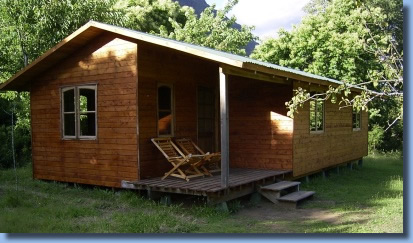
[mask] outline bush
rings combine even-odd
[[[14,132],[14,141],[16,162],[17,166],[23,166],[31,161],[31,138],[30,131],[22,128],[16,128]],[[1,140],[0,147],[0,169],[9,168],[13,167],[13,159],[11,139],[11,126],[0,125],[0,142]]]
[[[379,146],[383,143],[384,129],[380,126],[378,124],[374,124],[371,130],[371,131],[368,132],[368,146],[369,152],[373,152],[376,151]]]

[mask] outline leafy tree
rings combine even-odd
[[[116,24],[122,23],[123,18],[122,12],[113,10],[113,5],[117,2],[114,0],[28,0],[23,1],[15,0],[0,0],[1,27],[2,36],[6,36],[8,40],[15,40],[13,48],[19,47],[20,51],[12,50],[16,53],[10,57],[17,56],[21,57],[21,65],[18,69],[32,61],[44,52],[91,19]]]
[[[306,13],[314,15],[325,11],[328,5],[331,1],[332,0],[312,0],[306,6],[305,5],[303,9]]]
[[[4,82],[14,74],[72,32],[91,19],[102,21],[115,24],[121,23],[124,19],[120,11],[116,11],[113,7],[115,0],[61,0],[27,0],[23,1],[15,0],[0,0],[0,83]],[[6,119],[0,121],[1,130],[1,141],[8,141],[2,135],[11,132],[11,125],[8,117],[13,109],[10,108],[12,103],[16,107],[15,112],[16,121],[14,125],[16,134],[15,147],[18,152],[17,159],[22,158],[30,158],[30,129],[29,94],[26,92],[8,92],[0,94],[1,107],[0,112],[8,118]],[[10,161],[10,157],[5,153],[0,162],[3,166],[10,165],[3,160]],[[0,150],[10,150],[8,143],[0,143]]]
[[[254,58],[260,59],[281,65],[298,69],[315,74],[326,76],[335,79],[344,80],[350,83],[359,83],[368,79],[368,70],[379,69],[379,64],[370,61],[375,59],[374,54],[369,53],[364,50],[364,40],[370,37],[362,22],[384,21],[384,18],[374,20],[373,16],[367,16],[366,12],[362,12],[351,0],[337,0],[327,7],[325,11],[315,15],[307,15],[299,25],[294,27],[292,31],[280,30],[278,39],[269,39],[260,45],[253,54]]]
[[[341,101],[344,105],[366,110],[369,103],[375,116],[370,119],[371,125],[376,123],[386,130],[391,129],[383,136],[390,142],[381,144],[387,146],[385,149],[400,149],[402,145],[402,138],[403,86],[402,8],[402,1],[370,0],[363,4],[357,1],[347,0],[315,0],[306,8],[310,14],[303,19],[302,23],[294,27],[291,33],[281,29],[278,39],[270,39],[260,45],[253,54],[254,58],[328,77],[341,80],[345,83],[337,87],[331,87],[323,96],[326,100],[331,98],[332,103],[337,101],[337,96],[341,93]],[[293,99],[286,104],[289,109],[289,115],[293,115],[303,103],[316,97],[310,95],[308,90],[297,89]],[[351,94],[350,87],[359,87],[364,91],[358,95]],[[386,6],[390,8],[383,9]]]
[[[236,21],[235,15],[230,18],[225,17],[238,2],[238,0],[230,0],[223,10],[215,10],[215,4],[207,8],[200,14],[199,19],[192,8],[186,12],[186,20],[185,24],[181,24],[175,20],[170,19],[174,31],[170,32],[164,27],[162,27],[160,35],[166,37],[215,49],[230,52],[235,54],[246,55],[245,48],[248,43],[256,38],[251,32],[254,27],[250,26],[242,26],[240,30],[233,27],[233,26]]]
[[[168,34],[174,30],[170,19],[180,24],[185,24],[187,11],[189,11],[188,7],[181,7],[178,2],[170,0],[119,0],[115,7],[115,8],[125,12],[125,17],[126,19],[124,25],[125,27],[145,32],[159,34],[162,25]]]

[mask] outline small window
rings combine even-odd
[[[353,130],[360,130],[361,128],[361,112],[356,109],[353,108],[352,115],[352,122]]]
[[[97,125],[96,116],[96,85],[88,85],[86,86],[79,86],[63,88],[62,91],[62,137],[66,139],[96,139],[96,123]]]
[[[173,91],[171,86],[167,85],[159,85],[158,90],[158,125],[157,123],[158,131],[158,136],[163,137],[173,136],[173,122],[174,118],[173,109]]]
[[[310,132],[323,132],[324,128],[324,100],[322,99],[316,99],[314,100],[310,100]]]

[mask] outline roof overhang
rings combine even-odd
[[[93,39],[104,33],[113,33],[125,37],[165,47],[219,63],[230,74],[244,76],[261,80],[278,82],[279,83],[289,83],[288,78],[302,81],[324,85],[331,85],[336,86],[342,84],[342,82],[324,77],[268,63],[262,62],[252,59],[215,50],[208,48],[190,44],[153,35],[120,27],[93,21],[89,22],[67,37],[55,46],[46,52],[30,64],[17,73],[7,81],[0,85],[0,90],[30,91],[30,82],[36,77],[60,61],[66,58]]]

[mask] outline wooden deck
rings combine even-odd
[[[257,190],[257,186],[267,185],[268,184],[273,183],[278,179],[283,179],[285,174],[291,173],[291,170],[280,171],[272,170],[244,169],[238,168],[231,168],[229,175],[229,187],[226,189],[221,187],[221,179],[220,174],[215,174],[211,177],[195,178],[192,179],[188,182],[184,180],[172,177],[168,177],[162,181],[160,177],[149,179],[145,179],[137,181],[122,181],[122,187],[131,189],[146,190],[149,192],[159,192],[185,194],[191,195],[206,196],[209,203],[216,203],[231,200],[251,193]]]

